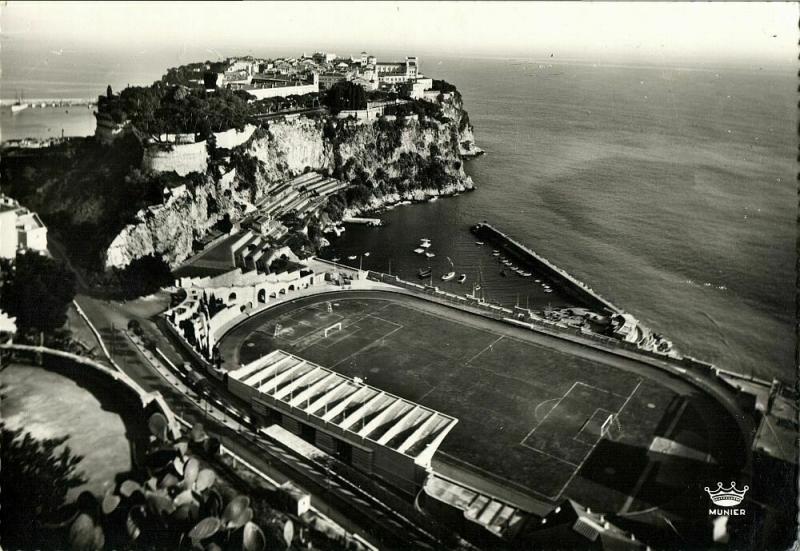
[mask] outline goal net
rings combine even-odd
[[[600,431],[601,437],[606,437],[612,440],[618,439],[621,434],[622,430],[618,420],[618,416],[615,414],[609,414],[601,426],[601,430]]]
[[[324,337],[327,338],[332,331],[339,331],[343,328],[341,322],[338,322],[324,329]]]

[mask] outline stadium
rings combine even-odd
[[[602,511],[630,514],[655,508],[678,510],[696,497],[708,480],[740,473],[749,459],[740,426],[730,413],[736,406],[699,388],[689,380],[638,356],[618,354],[540,332],[535,332],[404,294],[382,291],[340,291],[303,297],[271,307],[245,320],[223,336],[219,346],[232,391],[251,402],[254,409],[345,461],[412,495],[424,486],[427,473],[460,483],[490,496],[499,496],[516,508],[542,514],[567,497]]]

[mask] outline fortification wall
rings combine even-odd
[[[317,83],[310,84],[307,84],[295,86],[285,86],[270,88],[256,88],[248,89],[245,91],[259,99],[278,97],[287,97],[291,95],[302,95],[311,93],[315,93],[319,91],[319,87]]]
[[[179,175],[184,176],[192,172],[198,172],[202,173],[206,171],[208,160],[207,146],[205,141],[189,144],[178,144],[169,146],[151,145],[146,147],[144,153],[142,161],[142,169],[160,172],[169,172],[174,171]]]
[[[242,132],[234,128],[223,132],[214,133],[217,147],[229,149],[239,146],[249,140],[256,128],[254,125],[247,124]]]

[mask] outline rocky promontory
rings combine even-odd
[[[177,136],[165,142],[153,140],[128,120],[112,138],[101,141],[91,138],[60,145],[61,150],[38,153],[52,161],[47,163],[29,162],[38,156],[19,155],[3,168],[5,189],[36,210],[67,240],[68,249],[81,248],[96,269],[122,268],[135,259],[153,254],[174,268],[196,251],[210,232],[224,230],[258,208],[282,182],[312,171],[348,184],[299,221],[293,221],[292,232],[302,234],[306,252],[325,245],[320,229],[349,215],[367,212],[401,200],[417,200],[474,189],[474,184],[464,170],[464,159],[481,154],[474,141],[473,130],[459,93],[441,94],[437,101],[398,102],[396,113],[363,120],[353,117],[338,117],[325,110],[302,116],[278,116],[251,122],[232,134],[214,133],[204,140]]]

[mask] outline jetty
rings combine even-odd
[[[549,279],[563,291],[591,307],[614,314],[621,314],[623,310],[604,298],[590,287],[530,248],[522,244],[504,232],[485,222],[477,224],[471,228],[472,232],[483,240],[490,242],[509,256],[516,258],[519,263],[529,265]]]
[[[372,226],[382,226],[383,224],[381,219],[377,218],[355,217],[345,217],[341,220],[345,223],[358,224]]]

